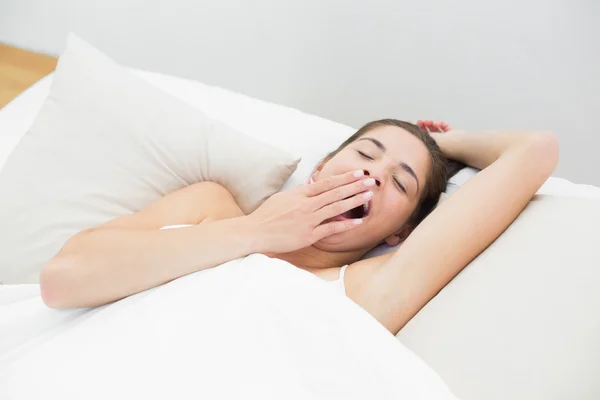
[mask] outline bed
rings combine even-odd
[[[465,293],[476,294],[477,290],[464,290],[465,282],[470,280],[469,287],[476,287],[480,268],[468,270],[453,282],[412,321],[397,337],[404,346],[394,347],[379,328],[347,300],[335,299],[323,288],[322,292],[318,282],[305,274],[289,271],[291,276],[297,278],[325,299],[340,303],[344,312],[369,326],[367,333],[358,329],[353,338],[357,340],[382,339],[370,349],[374,352],[386,352],[377,365],[380,369],[381,376],[372,376],[367,379],[373,385],[387,379],[386,383],[403,374],[412,374],[406,368],[407,364],[395,365],[390,355],[414,359],[418,373],[412,372],[414,378],[419,384],[439,389],[438,398],[450,398],[438,374],[454,393],[463,399],[494,398],[530,399],[535,398],[558,399],[565,395],[579,394],[578,398],[592,399],[600,396],[600,388],[591,378],[583,377],[576,383],[571,376],[555,377],[556,381],[553,385],[549,375],[557,371],[540,368],[540,374],[531,374],[539,381],[531,382],[521,376],[527,372],[527,362],[522,362],[525,367],[517,367],[519,355],[515,347],[499,340],[495,342],[485,339],[490,332],[502,332],[502,328],[493,325],[492,321],[501,318],[515,318],[515,315],[507,316],[502,314],[499,304],[504,301],[494,297],[492,310],[484,317],[477,313],[472,303],[465,300]],[[308,135],[304,145],[307,149],[318,143],[337,144],[340,138],[352,131],[350,127],[279,105],[272,104],[223,89],[184,79],[146,71],[134,70],[139,76],[184,101],[202,110],[209,116],[223,120],[229,124],[246,132],[256,131],[271,127],[275,144],[284,148],[301,152],[305,149],[293,149],[277,131],[289,121],[293,121],[292,128],[296,133],[304,131],[313,133]],[[8,319],[0,323],[0,366],[8,369],[11,364],[7,361],[21,350],[41,339],[38,332],[48,332],[94,315],[94,311],[51,312],[42,308],[38,284],[0,285],[0,312],[10,310],[12,320]],[[34,120],[50,89],[53,77],[52,73],[38,82],[0,111],[0,171],[7,158]],[[575,184],[564,179],[554,177],[549,179],[539,191],[536,197],[542,206],[536,206],[534,201],[530,215],[538,215],[550,202],[552,207],[594,210],[600,197],[600,188],[591,185]],[[96,319],[107,324],[115,318],[122,318],[114,310],[125,310],[127,306],[139,301],[146,301],[144,310],[148,313],[152,305],[158,308],[157,301],[151,297],[181,288],[186,282],[175,282],[174,287],[135,296],[122,304],[103,309],[104,317]],[[288,188],[304,180],[308,172],[322,154],[318,152],[303,158],[297,170],[283,188]],[[221,395],[248,395],[257,396],[262,393],[263,398],[275,398],[283,392],[269,392],[269,388],[259,385],[253,388],[249,377],[245,392],[228,391],[221,388]],[[466,168],[453,178],[445,195],[449,195],[478,171]],[[471,330],[479,336],[470,336],[454,325],[465,323],[473,324],[475,320],[482,321],[483,328]],[[600,360],[595,356],[589,356],[575,370],[600,368]],[[591,292],[598,274],[588,275],[588,287],[579,286],[584,294]],[[591,319],[577,329],[589,328],[595,332],[600,324],[597,319]],[[240,261],[222,269],[222,274],[232,274],[241,267]],[[89,398],[114,395],[110,390],[98,389],[95,393],[89,392]],[[13,390],[14,398],[33,398],[45,394],[41,390],[24,390],[30,397],[18,397]],[[135,377],[137,384],[142,384],[144,374],[151,372],[139,366]],[[355,399],[368,394],[362,391],[368,386],[356,386],[354,390]],[[70,336],[90,346],[84,338],[91,338],[92,332],[88,326],[86,331],[88,336]],[[289,394],[288,398],[304,398],[318,392],[309,392]],[[485,373],[477,370],[477,362],[483,363],[479,369],[486,369],[486,365],[499,364]],[[548,278],[549,288],[559,279],[560,271],[555,271],[557,276]],[[177,380],[180,389],[190,390],[190,386],[184,383],[181,376]],[[545,299],[531,300],[531,310],[541,305]],[[331,372],[333,379],[345,379],[353,377],[349,371],[345,377]],[[519,292],[518,287],[515,291],[516,300],[528,295],[526,290]],[[597,297],[586,298],[590,307],[595,307],[598,302]],[[99,380],[85,380],[82,374],[79,379],[87,385],[96,384]],[[375,255],[391,249],[378,248],[367,256]],[[294,384],[283,375],[277,378],[289,385]],[[589,351],[600,350],[598,346],[589,349],[590,337],[585,337]],[[349,359],[337,353],[338,361],[348,363]],[[260,255],[255,255],[244,262],[260,261]],[[55,347],[68,352],[67,342],[63,339],[62,347]],[[565,356],[569,362],[574,362],[579,355]],[[542,356],[534,363],[546,364],[546,358]],[[176,332],[162,332],[171,338],[176,338]],[[144,313],[145,324],[155,323]],[[481,304],[492,304],[490,297],[484,298]],[[233,335],[230,340],[242,340],[243,332],[239,336]],[[268,114],[272,120],[266,125],[263,117]],[[134,396],[135,391],[124,391],[120,394]],[[477,340],[485,348],[482,353],[476,345]],[[325,383],[312,381],[313,389]],[[66,392],[75,398],[83,392]],[[565,199],[580,199],[576,205]],[[526,337],[528,328],[524,324],[522,334]],[[47,384],[52,383],[34,375],[34,380],[39,379]],[[181,373],[185,378],[192,379],[190,373]],[[190,392],[176,392],[183,398]],[[350,324],[344,328],[356,328],[358,324]],[[565,349],[559,346],[555,349],[557,354]],[[107,351],[112,347],[104,345],[99,347]],[[513,354],[506,354],[506,348],[514,350]],[[290,286],[290,291],[297,290],[300,286]],[[546,341],[552,341],[554,337],[550,333]],[[519,318],[528,319],[525,311]],[[326,318],[329,314],[323,310],[322,318]],[[507,333],[505,337],[514,339],[514,335]],[[440,329],[446,329],[446,333],[440,335]],[[94,373],[101,373],[101,369],[95,368]],[[402,394],[414,393],[406,389]],[[578,346],[573,352],[582,351]],[[343,329],[342,321],[337,328]],[[381,396],[390,394],[382,391]],[[69,357],[77,357],[70,352]],[[101,353],[93,353],[99,358]],[[215,385],[209,390],[217,390]],[[563,218],[561,224],[569,219]],[[378,396],[374,391],[369,394]],[[124,372],[125,368],[116,368]],[[283,383],[274,386],[283,387]],[[600,371],[595,369],[595,376]],[[337,398],[332,393],[330,398]],[[485,349],[493,349],[486,353]],[[170,352],[165,350],[164,355]]]

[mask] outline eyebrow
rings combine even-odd
[[[416,174],[412,168],[407,164],[405,162],[401,162],[400,161],[399,166],[408,173],[415,179],[417,186],[417,194],[419,191],[419,181]],[[381,151],[385,153],[387,149],[386,148],[379,140],[372,138],[368,137],[365,137],[358,139],[358,141],[363,140],[367,140],[371,142],[377,146]]]

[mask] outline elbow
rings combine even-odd
[[[533,132],[527,143],[528,154],[532,158],[547,177],[550,176],[557,166],[559,161],[559,143],[557,135],[555,133],[546,131],[540,131],[538,132]]]
[[[63,256],[57,255],[46,264],[41,271],[40,276],[40,291],[43,302],[50,308],[58,309],[73,308],[72,301],[71,291],[68,287],[68,272],[70,268],[71,261]]]

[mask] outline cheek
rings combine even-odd
[[[386,194],[380,206],[382,209],[378,215],[381,220],[385,221],[386,225],[390,225],[397,226],[398,223],[406,220],[411,214],[414,209],[412,202],[407,197],[402,194],[396,193]]]

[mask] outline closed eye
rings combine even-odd
[[[359,150],[356,151],[363,157],[370,160],[374,160],[375,159],[365,153]]]
[[[405,186],[399,181],[395,178],[394,179],[394,180],[398,187],[406,194],[407,192],[407,190]]]

